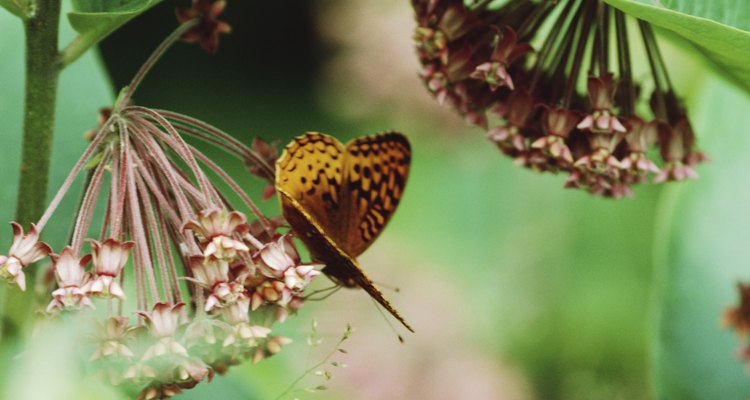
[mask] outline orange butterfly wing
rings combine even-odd
[[[349,143],[345,149],[335,138],[319,133],[309,133],[293,140],[287,147],[277,162],[276,187],[280,197],[283,215],[308,248],[313,259],[326,265],[323,271],[333,279],[347,286],[359,286],[364,290],[411,331],[412,329],[372,282],[356,262],[355,257],[367,248],[383,229],[400,198],[406,178],[405,172],[400,180],[394,174],[404,170],[389,164],[390,156],[379,162],[375,157],[384,155],[379,148],[395,150],[389,143],[398,142],[399,148],[408,148],[408,142],[402,134],[392,133],[358,139]],[[392,159],[405,165],[407,174],[410,154],[405,157],[398,157],[394,154]],[[377,152],[372,152],[370,145],[378,141]],[[380,200],[380,191],[369,193],[375,189],[381,190],[386,196]],[[376,169],[380,171],[377,180],[372,174]],[[370,173],[364,174],[364,167],[371,169]]]
[[[329,234],[333,234],[341,213],[340,202],[343,174],[343,160],[345,148],[338,140],[327,135],[316,133],[308,133],[293,139],[286,147],[276,166],[276,188],[285,192],[300,203],[309,215]]]
[[[401,133],[389,132],[383,134],[363,137],[347,143],[344,160],[343,199],[342,204],[347,207],[346,214],[357,216],[346,220],[347,224],[339,237],[343,249],[349,254],[356,257],[363,253],[380,234],[391,217],[400,201],[407,180],[411,158],[411,150],[409,142]]]

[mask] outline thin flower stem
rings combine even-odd
[[[139,143],[149,148],[149,151],[144,150],[144,154],[149,153],[153,154],[152,161],[156,163],[160,171],[170,183],[170,187],[175,189],[179,187],[179,180],[178,175],[159,145],[155,140],[153,136],[143,130],[147,129],[152,133],[163,136],[163,132],[149,124],[139,124],[132,126],[132,131],[137,138]],[[193,212],[185,195],[182,191],[178,190],[173,191],[176,200],[181,219],[189,219],[193,217]]]
[[[128,185],[127,190],[130,221],[131,225],[131,237],[136,239],[135,249],[141,265],[142,273],[145,273],[148,280],[149,287],[151,291],[151,298],[153,303],[160,301],[154,270],[150,255],[150,248],[144,226],[136,185],[135,172],[133,168],[128,168]],[[136,158],[135,154],[132,154],[132,150],[128,147],[129,157]],[[145,300],[145,293],[143,295]],[[140,308],[142,310],[147,308]]]
[[[104,216],[98,239],[97,240],[101,242],[105,240],[105,236],[109,226],[110,216],[114,194],[109,190],[108,197],[106,203],[106,207]],[[112,166],[114,167],[116,165],[114,161],[114,157],[118,152],[112,152],[113,156]]]
[[[608,72],[609,68],[609,48],[608,44],[609,32],[609,7],[604,3],[599,1],[597,9],[597,30],[596,34],[598,39],[598,61],[599,75],[602,76]]]
[[[141,198],[141,202],[145,211],[146,221],[150,235],[153,239],[154,251],[157,257],[157,262],[159,266],[162,283],[162,287],[165,294],[170,305],[174,304],[174,300],[165,265],[165,247],[162,241],[162,233],[159,228],[153,208],[155,202],[150,199],[148,195],[148,191],[142,179],[137,179],[136,183]],[[167,252],[171,249],[166,249]]]
[[[220,203],[225,203],[214,184],[209,184],[208,196],[212,198],[212,203],[206,203],[203,199],[207,196],[202,191],[195,187],[183,171],[182,172],[173,160],[169,160],[170,164],[175,171],[178,178],[180,187],[183,188],[190,197],[196,208],[201,209],[205,209],[211,207],[215,207],[215,204]],[[164,142],[170,143],[169,138]]]
[[[187,246],[186,249],[181,249],[181,253],[186,251],[190,255],[201,253],[201,249],[193,235],[188,234],[181,229],[186,220],[185,218],[179,218],[169,225],[170,229],[174,229],[180,239],[174,238],[174,242],[179,242]],[[177,183],[173,183],[169,186],[175,189],[181,188],[184,190],[187,201],[191,201],[187,197],[191,196],[195,204],[195,199],[202,197],[200,191],[187,179],[179,168],[172,162],[168,160],[169,165],[172,169],[177,180]],[[154,162],[144,166],[143,170],[147,171],[148,175],[160,190],[154,193],[154,197],[164,199],[162,192],[165,192],[165,186],[162,180],[162,176],[158,174],[160,167]],[[160,200],[161,204],[171,204],[171,201],[164,200]]]
[[[574,60],[568,78],[565,95],[564,94],[562,105],[565,108],[569,108],[571,99],[576,87],[576,82],[578,81],[581,64],[583,61],[583,54],[588,42],[590,30],[592,27],[592,19],[595,13],[596,9],[590,8],[586,10],[583,23],[580,29],[580,34],[573,59]]]
[[[101,188],[105,166],[109,162],[110,154],[109,152],[102,159],[95,169],[87,186],[85,189],[84,196],[81,202],[79,215],[77,216],[71,241],[71,245],[76,252],[79,253],[83,243],[83,239],[89,227]]]
[[[533,92],[539,79],[540,78],[545,64],[553,48],[555,48],[554,44],[558,44],[561,39],[559,34],[569,16],[571,10],[576,2],[572,0],[567,2],[565,6],[558,16],[541,50],[539,51],[537,60],[534,65],[533,76],[530,87],[532,92]]]
[[[187,297],[193,299],[194,299],[194,309],[199,316],[204,314],[205,296],[203,288],[199,286],[193,281],[188,280],[186,286],[188,292]],[[170,240],[174,243],[186,243],[187,245],[191,245],[196,249],[194,254],[199,254],[200,250],[197,244],[194,240],[189,240],[185,234],[173,225],[169,225],[167,230],[170,236]],[[178,253],[181,265],[185,266],[190,264],[185,251],[179,251]],[[190,268],[184,268],[184,276],[186,277],[195,278]]]
[[[601,70],[600,66],[599,68],[602,53],[600,44],[601,42],[601,38],[599,34],[598,34],[600,22],[599,18],[596,18],[595,21],[594,36],[593,34],[594,39],[591,51],[590,63],[589,67],[588,76],[602,75],[602,73],[597,73]]]
[[[141,67],[136,74],[129,85],[125,88],[116,102],[113,114],[118,114],[126,107],[133,94],[152,67],[177,40],[186,32],[198,23],[198,19],[194,19],[185,22],[179,26],[158,46]]]
[[[77,221],[79,221],[83,212],[84,212],[83,208],[89,186],[90,186],[96,170],[96,167],[87,171],[84,179],[83,186],[84,190],[79,199],[78,204],[74,213],[73,218],[76,223],[73,224],[70,229],[70,233],[68,239],[68,243],[73,243],[76,229],[78,229],[77,225]]]
[[[213,126],[191,117],[181,114],[164,110],[153,110],[166,118],[192,125],[208,132],[223,140],[224,140],[240,149],[244,152],[248,152],[252,153],[253,151],[241,142],[230,135]]]
[[[525,19],[523,23],[516,31],[519,38],[524,37],[529,33],[531,27],[535,26],[539,20],[541,16],[546,14],[550,8],[556,5],[551,2],[545,2],[540,4],[536,4],[531,14]]]
[[[107,201],[107,208],[99,240],[101,241],[105,240],[107,229],[116,223],[114,213],[118,206],[117,202],[118,194],[117,188],[120,181],[121,183],[120,172],[120,167],[121,163],[120,159],[121,153],[119,148],[113,145],[111,150],[112,156],[110,176],[110,188]]]
[[[646,23],[641,26],[644,30],[644,38],[649,41],[651,50],[652,51],[659,69],[663,75],[666,85],[667,91],[673,91],[672,87],[672,83],[668,73],[657,42],[656,38],[654,34],[653,29],[650,24]]]
[[[554,56],[549,61],[548,65],[540,67],[549,70],[546,80],[546,85],[543,90],[536,90],[547,102],[558,102],[565,88],[566,74],[566,69],[572,62],[569,57],[575,43],[579,26],[579,22],[587,9],[587,5],[586,1],[582,0],[570,18],[567,24],[559,42],[555,46]]]
[[[191,147],[193,154],[202,162],[221,177],[240,197],[256,216],[264,227],[270,234],[274,231],[270,223],[257,207],[252,200],[231,177],[209,158],[196,149]]]
[[[246,151],[243,149],[239,149],[230,143],[224,142],[199,129],[192,127],[179,125],[180,132],[194,137],[207,142],[225,151],[229,154],[233,155],[245,163],[246,166],[255,165],[260,167],[262,171],[262,175],[256,175],[272,183],[275,178],[275,166],[265,161],[254,151],[249,149]]]
[[[172,286],[172,290],[175,296],[175,302],[176,302],[183,298],[181,289],[177,279],[177,269],[171,249],[167,248],[166,252],[167,272],[168,270],[170,282]],[[157,211],[160,233],[166,237],[168,229],[161,204],[165,204],[163,203],[156,202],[155,206]]]
[[[668,122],[668,116],[666,102],[664,97],[663,86],[661,81],[659,68],[657,66],[653,48],[654,43],[649,40],[650,38],[648,32],[650,31],[650,27],[647,22],[638,19],[639,26],[642,34],[644,45],[654,81],[656,98],[656,108],[655,113],[657,118]]]
[[[65,194],[73,183],[75,179],[87,162],[97,149],[106,136],[113,121],[111,120],[102,126],[92,140],[89,146],[76,163],[42,216],[37,223],[37,228],[41,231],[48,221],[52,214],[56,209]]]
[[[163,196],[161,188],[157,184],[150,172],[143,164],[142,160],[136,160],[136,165],[139,170],[138,179],[144,181],[158,202],[162,204],[170,204],[168,200]],[[167,215],[173,225],[180,225],[182,222],[181,218],[177,215],[173,209],[168,207],[166,210]]]
[[[167,163],[171,166],[170,170],[175,172],[175,176],[178,182],[173,183],[173,187],[179,187],[185,190],[187,194],[192,196],[195,202],[199,204],[199,208],[204,209],[212,206],[216,203],[220,203],[224,202],[221,196],[216,189],[213,184],[209,183],[207,190],[202,191],[197,189],[172,161],[168,160],[165,155],[161,154],[161,149],[152,136],[142,138],[143,141],[155,142],[149,146],[154,147],[153,152],[162,155],[156,159],[163,158],[163,163]],[[169,148],[174,148],[180,145],[173,136],[165,134],[164,132],[155,127],[149,130],[157,138],[163,141]],[[152,127],[151,122],[139,117],[134,117],[134,120],[139,121],[143,126]],[[206,198],[211,198],[213,202],[205,202]],[[204,175],[202,169],[199,174]]]
[[[207,178],[198,165],[189,148],[188,144],[184,142],[177,131],[168,120],[156,112],[145,107],[131,106],[125,112],[133,112],[137,116],[139,114],[151,117],[173,137],[175,146],[172,148],[186,163],[194,175],[202,191],[206,196],[205,200],[209,206],[213,205],[211,200],[208,195],[210,184]]]
[[[118,149],[120,153],[117,179],[112,178],[112,193],[114,193],[114,206],[112,210],[110,229],[110,237],[114,238],[118,238],[123,230],[122,228],[124,215],[126,191],[127,191],[126,185],[128,173],[130,166],[130,161],[128,151],[128,145],[129,141],[127,137],[127,129],[124,121],[117,121],[120,126],[119,147]]]
[[[213,145],[241,159],[243,158],[243,154],[242,150],[200,129],[184,123],[183,121],[171,120],[174,126],[181,132],[197,138]]]
[[[135,221],[136,215],[139,215],[137,200],[133,201],[134,188],[129,187],[134,173],[131,167],[131,158],[133,155],[130,150],[130,141],[128,140],[126,131],[121,131],[120,142],[121,162],[121,175],[125,174],[125,179],[118,189],[118,198],[120,193],[124,194],[124,199],[120,203],[124,210],[117,212],[122,216],[128,215],[130,222],[124,219],[117,224],[117,228],[113,227],[110,236],[119,240],[127,235],[127,230],[135,230],[139,226]],[[146,309],[148,303],[147,299],[147,295],[144,289],[146,280],[144,271],[143,240],[143,235],[134,235],[132,231],[130,237],[138,239],[134,247],[133,265],[136,290],[137,305],[138,309],[142,310]],[[121,229],[124,223],[130,224],[127,228]],[[124,271],[120,271],[120,275],[124,277]]]
[[[167,118],[188,125],[192,125],[203,131],[216,137],[215,140],[199,131],[191,129],[180,129],[184,132],[200,138],[227,150],[232,153],[236,154],[244,160],[250,159],[256,163],[256,165],[264,169],[272,180],[275,173],[273,166],[268,164],[259,154],[244,144],[227,133],[215,127],[185,115],[163,110],[154,110]],[[220,143],[221,139],[230,145]]]
[[[339,349],[342,343],[347,340],[351,331],[349,327],[348,325],[344,335],[338,340],[336,344],[321,361],[312,366],[306,370],[286,388],[287,389],[273,400],[277,400],[281,399],[292,391],[300,381],[313,372],[329,361],[333,356]]]
[[[622,83],[625,87],[622,93],[624,98],[621,115],[625,117],[631,117],[635,112],[635,103],[636,97],[635,86],[633,82],[632,71],[632,66],[630,58],[630,52],[628,39],[627,26],[624,13],[619,10],[614,10],[615,14],[616,35],[617,39],[618,59],[618,67]]]
[[[165,186],[157,176],[158,171],[169,171],[171,174],[171,178],[167,177],[170,181],[171,192],[175,198],[182,198],[185,205],[186,215],[191,215],[192,211],[189,200],[183,190],[195,198],[201,198],[202,194],[189,182],[182,176],[179,170],[168,160],[157,160],[153,163],[153,159],[147,165],[146,161],[136,157],[135,162],[139,170],[138,179],[143,180],[151,191],[151,195],[161,204],[173,204],[165,197],[166,191]],[[184,243],[188,246],[187,250],[192,254],[196,254],[200,252],[199,246],[186,235],[182,235],[180,242]],[[181,227],[185,221],[185,217],[178,216],[171,208],[167,208],[172,226]],[[142,154],[148,153],[144,147],[144,143],[140,141],[136,141],[137,151]],[[153,137],[146,137],[146,140],[153,140]],[[155,153],[160,154],[164,157],[164,153]]]

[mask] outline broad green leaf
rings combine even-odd
[[[29,0],[0,0],[0,6],[5,8],[12,13],[22,18],[25,18],[26,12],[24,11],[28,8]]]
[[[700,1],[690,0],[662,0],[658,1],[650,0],[636,0],[642,3],[649,4],[660,4],[665,7],[678,12],[685,14],[708,19],[739,29],[746,31],[750,31],[750,3],[746,0],[704,0]]]
[[[721,81],[713,80],[691,106],[695,113],[696,131],[707,133],[701,139],[701,145],[714,160],[700,169],[701,179],[669,187],[662,202],[656,253],[657,283],[654,299],[659,310],[653,339],[654,379],[657,399],[701,400],[705,399],[744,400],[750,398],[750,375],[746,366],[736,354],[743,344],[733,332],[722,327],[721,320],[725,309],[737,303],[736,282],[750,282],[750,186],[746,181],[746,172],[750,167],[750,136],[746,135],[750,122],[750,97]]]
[[[649,22],[654,26],[662,28],[687,40],[718,69],[721,74],[739,86],[750,92],[750,19],[750,2],[743,0],[708,1],[686,0],[605,0],[606,2],[630,15]]]
[[[160,2],[160,0],[72,0],[73,11],[68,14],[68,18],[72,27],[78,32],[83,35],[94,37],[99,41],[122,25]]]

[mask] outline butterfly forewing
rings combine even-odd
[[[341,215],[340,200],[343,176],[342,172],[343,168],[344,146],[337,140],[329,136],[318,133],[309,133],[295,139],[288,145],[277,163],[276,185],[278,189],[282,190],[304,207],[307,213],[327,232],[334,235],[339,228],[338,219]]]
[[[346,154],[343,161],[344,167],[342,204],[341,209],[349,215],[339,237],[341,247],[349,254],[355,257],[363,253],[381,233],[400,201],[407,180],[411,158],[411,150],[407,138],[400,133],[391,132],[383,134],[359,138],[347,143]]]

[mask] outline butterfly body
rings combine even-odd
[[[359,287],[364,290],[410,330],[411,328],[367,276],[356,261],[356,257],[363,253],[382,231],[399,203],[407,179],[411,155],[410,146],[407,139],[399,133],[389,132],[383,134],[355,139],[345,146],[332,137],[319,133],[308,133],[293,140],[286,148],[276,165],[276,188],[279,195],[284,217],[310,251],[312,259],[326,265],[323,272],[336,282],[346,287]]]

